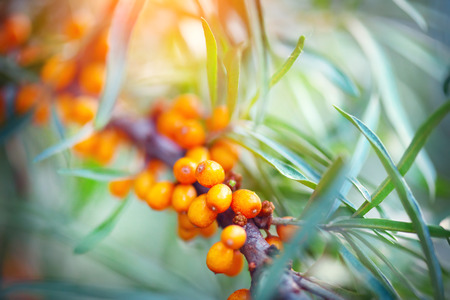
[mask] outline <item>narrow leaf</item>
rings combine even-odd
[[[122,85],[125,73],[126,59],[129,41],[134,26],[140,12],[146,0],[121,0],[117,5],[112,20],[111,27],[108,39],[109,49],[106,64],[106,77],[104,86],[100,98],[100,103],[94,123],[96,129],[101,129],[109,122],[113,108],[118,98]]]
[[[114,228],[123,212],[126,206],[128,206],[131,201],[132,197],[130,192],[127,198],[123,200],[123,201],[115,210],[112,214],[90,233],[80,241],[74,249],[74,254],[83,254],[91,250],[100,242],[110,234]]]
[[[386,149],[378,137],[363,123],[358,119],[337,108],[338,111],[346,118],[368,139],[387,172],[392,180],[404,208],[412,222],[415,230],[419,238],[424,253],[427,259],[427,264],[429,269],[430,277],[434,289],[435,297],[438,299],[444,299],[444,290],[443,286],[442,275],[437,257],[431,239],[429,231],[425,223],[422,213],[418,204],[408,186],[393,162]]]
[[[62,175],[68,176],[72,176],[95,180],[98,181],[104,181],[108,182],[121,179],[129,178],[132,175],[129,173],[124,171],[111,169],[101,168],[91,168],[89,169],[59,169],[57,172]]]
[[[218,53],[216,40],[212,31],[209,25],[205,19],[201,18],[204,33],[206,44],[207,61],[206,62],[207,73],[209,89],[211,105],[211,107],[215,107],[217,96],[217,70],[218,66],[217,57]]]
[[[277,70],[277,72],[272,75],[269,86],[272,87],[282,78],[290,69],[297,59],[298,57],[301,53],[304,47],[305,39],[306,38],[302,35],[299,39],[293,51],[281,67],[281,68]]]
[[[227,52],[225,59],[225,67],[227,71],[227,98],[226,103],[231,116],[235,109],[238,98],[238,90],[239,84],[240,68],[241,54],[242,50],[241,46],[237,46]]]
[[[15,115],[5,120],[0,128],[0,145],[2,145],[9,137],[13,135],[17,132],[24,126],[30,122],[34,114],[34,109],[31,109],[26,113],[22,115]]]
[[[423,16],[419,13],[417,9],[416,9],[406,0],[393,0],[393,2],[415,21],[417,25],[422,29],[420,30],[426,31],[428,30],[428,26],[426,21]]]

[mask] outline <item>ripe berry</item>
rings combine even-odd
[[[79,80],[79,84],[82,90],[86,92],[91,94],[98,95],[101,91],[103,86],[105,74],[105,68],[103,64],[99,63],[91,63],[81,69],[80,74]]]
[[[108,53],[109,48],[108,41],[108,30],[105,30],[105,31],[101,33],[96,42],[93,49],[91,54],[93,59],[100,62],[105,62],[107,53]]]
[[[192,223],[189,219],[187,214],[185,213],[179,213],[178,216],[178,225],[183,228],[187,230],[191,230],[198,229],[198,227],[193,224]]]
[[[227,139],[221,139],[214,143],[210,150],[211,159],[218,162],[223,167],[225,171],[231,170],[239,159],[239,150],[237,145],[231,141]]]
[[[206,238],[210,238],[211,237],[217,232],[218,226],[217,221],[214,221],[212,224],[207,227],[199,229],[200,234],[204,237]]]
[[[232,293],[227,299],[228,300],[251,300],[251,295],[249,290],[247,289],[241,289]]]
[[[43,95],[44,91],[43,91],[42,87],[36,84],[28,84],[22,86],[18,92],[16,97],[15,106],[15,111],[20,114],[24,113],[31,109],[36,103],[36,102],[40,100]]]
[[[75,99],[72,103],[71,115],[71,120],[81,125],[83,125],[87,123],[93,119],[95,115],[96,109],[96,103],[95,99],[87,96],[80,96]]]
[[[195,225],[201,228],[207,227],[213,223],[217,216],[217,213],[209,209],[206,204],[206,195],[202,194],[195,199],[191,204],[188,210],[188,217],[191,222]]]
[[[130,179],[127,179],[123,180],[113,181],[109,183],[109,190],[111,194],[119,198],[125,198],[129,192],[134,181]]]
[[[197,192],[193,185],[178,184],[174,189],[172,197],[172,205],[175,210],[176,211],[180,213],[183,212],[187,212],[193,200],[197,197]]]
[[[277,225],[276,228],[277,233],[280,238],[283,242],[287,242],[291,239],[298,229],[298,226],[292,225]],[[283,217],[283,219],[293,219],[293,217],[285,216],[287,217]]]
[[[197,181],[202,185],[209,188],[215,185],[223,182],[225,177],[225,173],[221,165],[214,161],[210,160],[207,160],[202,162],[197,166],[195,174]]]
[[[145,199],[147,203],[152,209],[157,210],[163,210],[169,207],[171,203],[171,199],[174,186],[172,182],[162,181],[164,182],[159,182],[154,185],[150,190]]]
[[[198,146],[200,147],[195,147],[190,149],[186,152],[185,157],[191,158],[196,164],[198,164],[203,161],[211,159],[210,158],[209,152],[207,148],[202,146]]]
[[[218,131],[223,129],[227,127],[229,123],[230,119],[230,115],[227,107],[223,105],[215,108],[214,109],[212,115],[208,118],[206,123],[209,130],[212,131]]]
[[[243,256],[240,251],[234,251],[232,264],[231,265],[230,269],[225,272],[225,275],[232,277],[233,277],[239,274],[242,270],[244,262]]]
[[[180,183],[185,184],[191,184],[195,182],[196,180],[195,174],[196,166],[197,166],[195,162],[191,159],[186,157],[183,157],[176,161],[173,168],[173,172],[175,177]]]
[[[228,247],[235,250],[240,249],[245,243],[247,235],[245,229],[237,225],[228,225],[222,232],[221,237],[221,241]]]
[[[35,112],[34,113],[33,120],[34,124],[39,125],[41,125],[45,123],[49,120],[50,114],[50,104],[46,101],[40,101],[36,106]]]
[[[84,140],[74,145],[73,149],[79,153],[86,156],[91,155],[94,151],[96,145],[100,135],[99,133],[95,133],[90,136]]]
[[[225,211],[230,207],[232,199],[232,191],[227,185],[223,184],[216,184],[207,192],[206,201],[207,204],[210,209],[218,213],[221,213]]]
[[[189,241],[195,238],[199,233],[200,232],[196,229],[190,230],[184,228],[180,226],[178,226],[178,235],[181,239],[185,241]]]
[[[209,269],[215,273],[223,273],[227,272],[230,268],[232,264],[233,260],[233,250],[227,247],[220,241],[212,245],[207,254],[206,263]]]
[[[181,127],[176,130],[175,135],[175,140],[182,148],[189,149],[199,146],[204,145],[206,137],[205,131],[201,123],[197,120],[192,119],[190,120],[185,120]]]
[[[106,130],[99,133],[97,140],[96,138],[96,143],[93,149],[93,153],[92,153],[94,157],[100,164],[105,165],[109,163],[113,158],[115,154],[119,141],[119,137],[115,131],[111,130]]]
[[[282,240],[277,236],[274,236],[270,235],[265,238],[266,242],[270,245],[273,245],[277,247],[280,251],[284,248]]]
[[[74,78],[76,70],[76,63],[71,60],[66,60],[58,56],[54,56],[47,60],[41,70],[41,77],[42,81],[48,84],[57,90],[63,89],[71,83]]]
[[[241,189],[234,192],[232,196],[232,200],[231,207],[235,213],[240,212],[248,219],[253,218],[258,215],[261,209],[262,205],[260,199],[255,192],[245,189]]]
[[[147,194],[149,193],[150,189],[154,183],[155,179],[152,173],[147,170],[144,170],[136,176],[134,183],[134,191],[138,198],[142,199],[141,200],[145,199]]]
[[[64,33],[70,41],[71,40],[77,40],[81,38],[82,38],[85,33],[88,26],[86,25],[88,25],[85,19],[81,16],[76,16],[75,18],[69,19],[65,25],[64,29]]]
[[[27,15],[19,14],[9,16],[4,22],[3,27],[4,42],[6,47],[11,48],[18,46],[27,40],[31,31],[31,24],[30,20]]]
[[[188,119],[195,119],[200,117],[201,115],[201,104],[199,99],[197,96],[190,94],[185,94],[179,96],[175,99],[173,104],[172,109],[180,114],[184,117]]]
[[[166,111],[161,114],[158,118],[156,124],[158,132],[163,135],[172,139],[175,139],[175,135],[179,130],[182,126],[184,124],[185,120],[179,113],[172,111]]]

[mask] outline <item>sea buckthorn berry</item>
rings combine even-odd
[[[15,14],[9,16],[4,22],[4,28],[5,40],[8,44],[6,45],[10,48],[13,48],[21,44],[27,40],[30,34],[31,30],[31,24],[30,20],[27,15],[19,14]]]
[[[203,161],[211,159],[210,158],[209,151],[206,147],[200,146],[189,149],[184,156],[190,158],[197,164],[198,164]]]
[[[182,148],[189,149],[202,145],[205,143],[206,136],[205,131],[201,123],[197,120],[191,119],[193,120],[185,120],[180,128],[177,129],[175,133],[175,140]]]
[[[154,176],[147,170],[143,171],[137,175],[134,181],[134,191],[138,198],[142,200],[144,200],[149,192],[155,180]]]
[[[101,62],[105,62],[109,47],[108,42],[108,30],[105,30],[105,31],[101,33],[94,46],[93,50],[91,54],[93,59]]]
[[[184,117],[188,119],[195,119],[200,117],[201,115],[201,103],[198,97],[194,95],[190,94],[184,94],[179,96],[174,100],[174,102],[172,108],[175,112],[176,111]]]
[[[175,139],[176,132],[181,128],[185,121],[185,120],[179,113],[172,111],[166,111],[161,114],[158,118],[156,123],[157,129],[158,132],[163,135],[172,139]]]
[[[210,209],[218,213],[221,213],[225,211],[230,207],[232,199],[232,191],[227,185],[223,184],[216,184],[207,192],[206,201],[207,204]]]
[[[88,26],[88,24],[86,20],[81,16],[75,16],[75,17],[67,21],[64,28],[64,33],[67,37],[68,39],[72,40],[76,40],[82,38],[85,33]]]
[[[99,63],[93,63],[88,65],[81,69],[79,80],[79,85],[85,92],[97,95],[101,92],[103,86],[105,74],[105,68],[103,64]]]
[[[109,163],[114,157],[119,140],[116,132],[111,130],[103,131],[99,134],[95,145],[92,153],[94,157],[100,164],[105,165]]]
[[[212,224],[205,228],[200,228],[199,231],[202,236],[206,238],[210,238],[211,237],[217,232],[218,226],[217,221],[214,221]]]
[[[188,217],[191,222],[195,225],[201,228],[207,227],[213,223],[217,217],[217,213],[209,209],[206,204],[206,195],[202,194],[195,199],[191,204],[188,210]]]
[[[17,61],[19,65],[23,66],[27,66],[31,64],[36,62],[42,55],[43,53],[43,48],[37,45],[27,45],[19,50],[19,52],[17,56]]]
[[[198,164],[195,174],[197,181],[202,185],[209,188],[215,185],[223,182],[225,177],[225,172],[221,165],[216,162],[212,160],[207,160]]]
[[[90,136],[84,140],[74,145],[73,149],[77,152],[83,155],[89,155],[93,153],[100,135],[99,133],[95,133]]]
[[[37,104],[36,109],[34,113],[33,120],[34,124],[39,125],[41,125],[45,123],[49,120],[50,114],[50,104],[46,101],[41,101],[41,102]]]
[[[133,179],[127,179],[123,180],[113,181],[109,183],[109,190],[111,194],[119,198],[125,198],[128,194],[131,188],[133,183]]]
[[[266,242],[270,245],[274,245],[276,247],[281,251],[284,248],[282,240],[277,236],[270,235],[265,238]]]
[[[181,239],[185,241],[189,241],[195,238],[199,233],[199,232],[197,229],[189,230],[180,226],[178,226],[178,235]]]
[[[195,162],[191,159],[186,157],[183,157],[176,161],[173,168],[173,172],[175,177],[180,183],[185,184],[191,184],[195,182],[196,180],[195,174],[196,166],[197,166]]]
[[[20,114],[24,113],[31,109],[43,96],[43,91],[42,87],[36,84],[28,84],[21,87],[17,94],[15,104],[15,111]]]
[[[245,243],[247,236],[246,232],[244,228],[237,225],[229,225],[222,231],[221,236],[221,241],[228,247],[235,250],[240,249]]]
[[[66,60],[56,55],[47,60],[41,70],[41,77],[42,81],[48,84],[57,90],[63,89],[71,83],[74,78],[76,70],[76,63],[71,60]]]
[[[235,250],[233,256],[233,260],[230,269],[228,269],[225,273],[225,275],[232,277],[237,276],[242,270],[244,263],[243,255],[238,251]]]
[[[231,207],[235,213],[240,212],[248,219],[253,218],[258,215],[261,209],[262,205],[260,199],[256,193],[252,191],[244,189],[241,189],[234,192],[232,196],[232,200]]]
[[[192,223],[189,219],[187,214],[185,213],[179,213],[178,216],[178,225],[183,228],[187,230],[191,230],[198,229],[198,227],[193,224]]]
[[[227,299],[228,300],[251,300],[251,295],[249,290],[247,289],[241,289],[232,293]]]
[[[215,273],[223,273],[227,272],[230,268],[233,261],[234,251],[230,248],[227,247],[220,241],[212,245],[207,254],[206,263],[209,269]]]
[[[161,173],[165,171],[167,167],[163,162],[157,159],[153,159],[151,160],[150,160],[147,166],[147,170],[148,170],[156,177]]]
[[[193,185],[187,184],[178,184],[174,189],[172,197],[172,205],[175,210],[176,211],[180,213],[183,212],[187,212],[192,202],[197,196],[197,192]]]
[[[231,141],[227,139],[221,139],[214,143],[210,150],[211,159],[221,164],[225,171],[231,170],[239,159],[239,150],[237,145]]]
[[[173,183],[165,181],[163,182],[159,182],[154,185],[150,190],[145,199],[147,203],[152,209],[157,210],[163,210],[169,207],[171,203],[171,199],[174,187]]]
[[[74,102],[75,101],[73,96],[67,93],[63,93],[56,96],[56,101],[58,112],[61,118],[64,122],[72,121],[73,118],[72,115],[73,110]]]
[[[298,229],[298,226],[294,225],[277,225],[276,228],[277,233],[280,238],[283,242],[287,242],[291,239]],[[287,217],[283,217],[283,219],[293,219],[293,217],[285,216]]]
[[[70,116],[73,121],[81,125],[83,125],[87,123],[93,119],[95,115],[96,109],[96,103],[95,99],[87,96],[81,96],[74,99]]]
[[[218,131],[223,129],[227,127],[230,121],[230,115],[227,107],[223,105],[215,108],[214,109],[211,116],[207,119],[206,123],[209,130],[212,131]]]

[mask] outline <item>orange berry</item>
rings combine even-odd
[[[33,120],[34,124],[39,125],[41,125],[45,123],[49,120],[50,116],[50,104],[46,101],[41,101],[41,102],[37,104],[36,109],[34,113]]]
[[[225,171],[231,170],[239,159],[239,150],[236,144],[226,139],[221,139],[214,143],[210,150],[211,159],[217,161],[223,167]]]
[[[206,238],[210,238],[211,237],[217,232],[218,226],[217,221],[214,221],[212,224],[205,228],[200,228],[199,231],[202,236]]]
[[[262,206],[260,199],[256,193],[252,191],[244,189],[241,189],[234,192],[232,196],[232,200],[231,207],[235,213],[240,212],[248,219],[253,218],[257,216],[261,210]]]
[[[198,227],[193,224],[192,223],[189,219],[187,214],[185,213],[179,213],[178,216],[178,225],[183,228],[187,230],[191,230],[198,229]]]
[[[225,211],[230,207],[232,199],[232,191],[227,185],[223,184],[216,184],[207,192],[206,201],[207,204],[210,209],[218,213],[221,213]]]
[[[95,99],[87,96],[80,96],[73,101],[71,113],[71,120],[81,125],[85,124],[92,120],[95,116],[97,103],[96,103]]]
[[[108,53],[109,48],[108,41],[108,30],[105,30],[99,37],[97,41],[95,42],[92,54],[94,60],[96,60],[101,62],[105,62],[107,53]]]
[[[180,183],[185,184],[191,184],[195,182],[196,181],[195,172],[196,168],[196,164],[193,160],[189,158],[184,157],[179,159],[175,162],[173,169],[173,172],[175,177]]]
[[[209,269],[215,273],[223,273],[227,272],[230,268],[232,264],[233,260],[233,250],[227,247],[220,241],[212,245],[207,254],[206,263]]]
[[[89,155],[93,153],[97,144],[100,135],[99,133],[95,133],[90,136],[84,140],[74,145],[73,149],[79,153],[83,155]]]
[[[45,63],[41,70],[41,77],[42,81],[48,84],[57,90],[63,89],[69,85],[73,80],[75,75],[76,69],[76,63],[71,60],[65,60],[59,56],[55,55],[45,62]]]
[[[229,225],[222,231],[221,236],[221,241],[228,247],[235,250],[240,249],[245,243],[247,236],[245,229],[243,227],[236,225]]]
[[[99,134],[92,154],[93,154],[95,158],[99,163],[104,165],[109,163],[114,157],[119,140],[118,136],[116,132],[111,130],[103,131]]]
[[[217,216],[217,213],[209,209],[206,204],[206,195],[202,194],[195,199],[191,204],[188,210],[188,217],[192,224],[196,225],[198,227],[203,228],[207,227],[213,223]]]
[[[172,197],[172,205],[175,210],[176,211],[180,213],[181,212],[187,212],[193,200],[197,197],[197,192],[193,185],[178,184],[174,189]]]
[[[42,52],[42,47],[41,47],[37,45],[28,45],[30,46],[26,46],[19,50],[18,56],[17,57],[17,61],[19,65],[23,66],[27,66],[31,64],[36,62],[41,56],[43,51]]]
[[[163,182],[159,182],[154,185],[150,190],[145,199],[147,203],[152,209],[157,210],[163,210],[169,207],[171,203],[171,200],[174,187],[173,183],[165,181]]]
[[[195,119],[200,117],[201,115],[201,104],[199,99],[197,96],[190,94],[184,94],[179,96],[175,99],[173,104],[172,109],[180,114],[184,117],[188,119]]]
[[[105,75],[105,68],[103,64],[99,63],[93,63],[87,65],[81,69],[79,80],[79,84],[82,90],[89,93],[96,95],[100,94],[103,86]]]
[[[225,178],[225,174],[224,170],[221,165],[216,162],[212,160],[207,160],[198,164],[195,174],[197,181],[202,185],[209,188],[215,185],[223,182]]]
[[[157,129],[159,133],[168,137],[174,140],[176,132],[181,128],[185,120],[184,119],[179,113],[172,111],[166,111],[159,115],[159,116],[156,123]]]
[[[185,157],[191,158],[196,164],[198,164],[203,161],[211,159],[210,158],[209,152],[207,148],[202,146],[198,146],[190,149],[186,152]]]
[[[175,140],[182,148],[189,149],[202,145],[205,143],[206,136],[204,128],[198,120],[190,119],[192,120],[185,120],[180,128],[177,129],[175,133]]]
[[[180,226],[178,226],[178,235],[181,239],[185,241],[189,241],[193,239],[199,234],[198,230],[195,229],[191,230],[186,229]]]
[[[81,16],[76,16],[73,18],[68,20],[64,28],[64,33],[67,37],[68,39],[72,40],[76,40],[82,38],[85,33],[88,26],[88,24],[86,20]]]
[[[251,295],[249,290],[247,289],[241,289],[232,293],[227,299],[228,300],[251,300]]]
[[[206,123],[209,130],[212,131],[218,131],[223,129],[227,127],[229,123],[230,119],[230,115],[227,107],[223,105],[215,108],[214,109],[211,116],[207,119]]]
[[[277,233],[279,237],[283,242],[287,242],[291,239],[298,229],[298,226],[294,225],[277,225],[276,228]],[[285,216],[287,217],[283,217],[283,219],[293,219],[293,217]]]
[[[266,242],[270,245],[273,245],[277,247],[280,251],[284,248],[282,240],[277,236],[274,236],[270,235],[265,238]]]
[[[157,159],[153,159],[148,163],[147,168],[147,170],[152,173],[155,177],[158,176],[159,173],[164,172],[164,171],[167,167],[163,162]]]
[[[153,175],[149,172],[149,171],[145,170],[138,174],[134,181],[134,191],[138,198],[142,199],[140,200],[145,200],[146,196],[149,192],[155,180]]]
[[[21,87],[17,94],[15,104],[15,111],[20,114],[24,113],[31,109],[43,96],[43,91],[42,87],[36,84],[26,84]]]
[[[109,190],[111,194],[119,198],[125,198],[128,194],[131,188],[133,183],[133,179],[124,179],[126,180],[121,180],[113,181],[109,183]]]
[[[232,277],[237,276],[242,270],[244,263],[243,255],[239,252],[241,251],[234,251],[232,264],[231,265],[230,269],[225,272],[225,275]]]
[[[21,44],[27,40],[30,34],[31,30],[31,23],[29,17],[25,15],[21,14],[10,15],[5,21],[4,24],[4,32],[6,41],[9,48],[13,48]]]
[[[72,116],[73,108],[75,100],[74,99],[72,95],[65,93],[56,96],[56,102],[58,111],[60,116],[64,122],[71,121],[73,117]]]

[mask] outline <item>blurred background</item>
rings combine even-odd
[[[266,40],[255,39],[253,2],[232,0],[164,1],[146,0],[129,40],[122,90],[112,116],[146,117],[157,104],[187,92],[199,95],[206,109],[210,109],[206,69],[206,50],[201,15],[213,26],[219,46],[219,58],[227,48],[242,47],[238,101],[232,119],[235,124],[246,124],[264,116],[262,133],[290,148],[321,172],[327,168],[313,159],[299,142],[298,133],[306,134],[334,156],[344,154],[351,158],[360,135],[332,106],[337,106],[360,118],[376,118],[371,124],[397,163],[419,127],[449,97],[450,45],[450,1],[381,1],[359,0],[261,1]],[[220,237],[183,242],[176,235],[176,215],[173,211],[156,212],[148,208],[147,204],[134,198],[121,214],[113,231],[92,250],[84,254],[74,254],[74,247],[122,204],[108,192],[108,182],[61,175],[58,171],[64,168],[97,168],[105,165],[101,158],[91,159],[72,151],[65,151],[39,162],[32,162],[35,157],[49,147],[79,131],[86,122],[65,122],[64,97],[71,97],[95,111],[105,76],[107,52],[113,46],[109,32],[117,1],[2,0],[0,4],[0,89],[2,101],[0,143],[0,261],[3,296],[9,299],[107,299],[112,298],[225,299],[233,290],[250,287],[250,275],[245,271],[233,278],[213,274],[206,268],[205,259],[208,249]],[[450,229],[450,118],[445,118],[431,135],[427,144],[406,178],[424,211],[426,222]],[[257,161],[244,150],[237,171],[244,175],[243,185],[270,199],[274,195],[286,204],[290,215],[298,216],[311,193],[303,187],[282,177],[270,166]],[[319,241],[298,267],[300,271],[308,270],[315,264],[312,275],[331,284],[347,286],[353,277],[332,257],[317,260],[324,247]],[[267,74],[273,74],[289,56],[301,35],[306,37],[303,52],[284,78],[267,93],[267,97],[253,105],[250,100]],[[141,150],[126,142],[106,161],[109,168],[131,172],[138,171],[144,160]],[[412,283],[427,291],[425,264],[416,262],[385,246],[379,247],[404,272],[413,274]],[[371,193],[387,175],[373,152],[368,152],[358,177]],[[367,215],[378,218],[380,214],[402,222],[410,220],[393,192],[383,204],[383,212],[373,210]],[[450,270],[448,245],[443,240],[435,240],[438,256],[445,270]],[[219,103],[226,100],[225,70],[219,67]],[[364,202],[352,189],[348,196],[357,207]],[[380,118],[367,107],[374,102],[380,102]],[[267,62],[261,65],[263,47]],[[171,176],[164,169],[161,176]],[[272,188],[267,189],[267,177]]]

